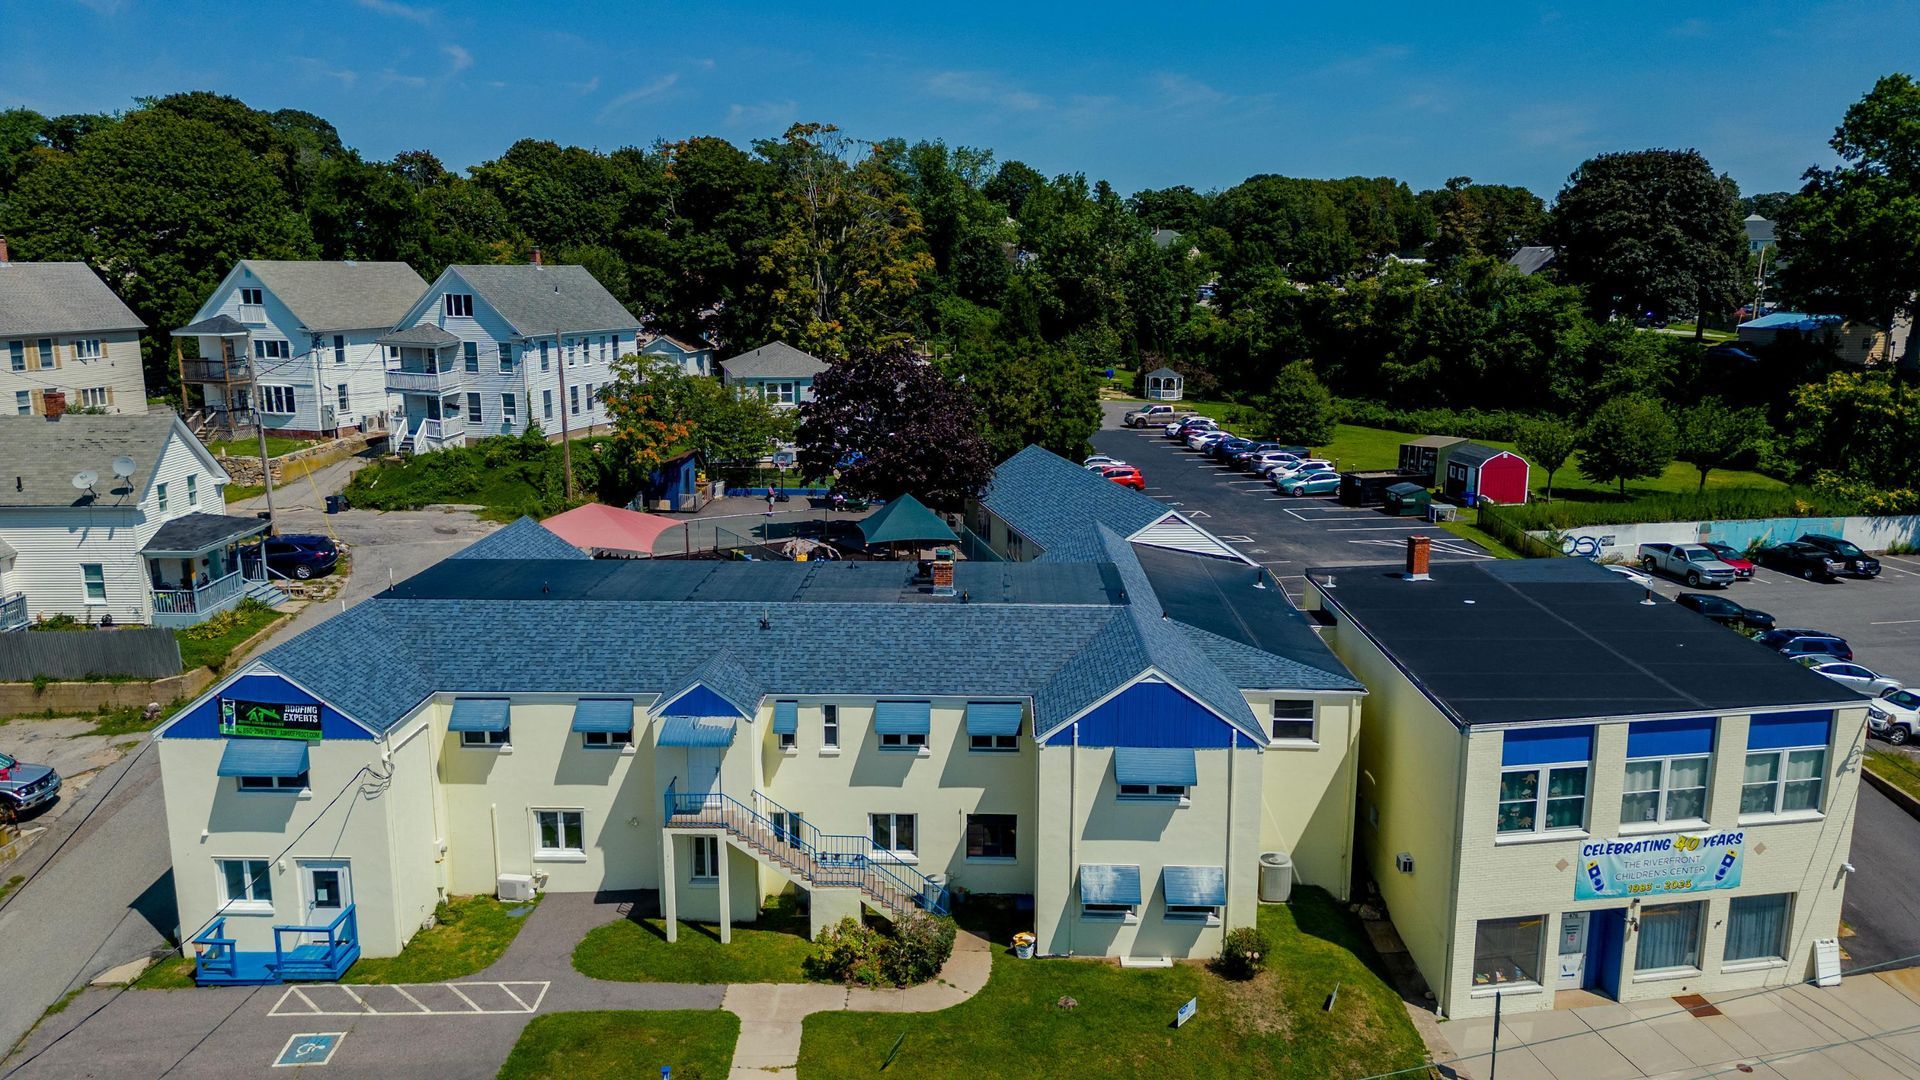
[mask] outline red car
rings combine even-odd
[[[1117,465],[1101,468],[1101,475],[1116,483],[1142,492],[1145,486],[1144,478],[1137,467],[1129,465]]]
[[[1754,577],[1754,564],[1743,556],[1741,552],[1726,544],[1717,542],[1707,542],[1702,545],[1711,551],[1719,560],[1732,568],[1735,572],[1735,580],[1748,580]]]

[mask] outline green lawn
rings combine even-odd
[[[769,909],[755,924],[733,927],[731,944],[720,945],[716,925],[681,922],[675,944],[665,942],[663,919],[622,920],[591,930],[574,950],[573,966],[588,977],[614,981],[707,983],[808,981],[801,965],[811,951],[806,917]]]
[[[233,456],[257,457],[259,453],[259,442],[256,436],[228,440],[219,440],[206,443],[207,449],[215,455],[225,454]],[[313,441],[268,435],[266,439],[268,457],[277,457],[313,445]]]
[[[553,1013],[536,1017],[527,1026],[498,1074],[499,1080],[608,1080],[659,1076],[663,1066],[670,1066],[673,1080],[719,1080],[728,1074],[739,1031],[739,1019],[731,1013],[712,1010],[645,1012],[618,1011]]]
[[[1078,1076],[1265,1076],[1336,1080],[1420,1065],[1425,1049],[1399,998],[1374,970],[1376,959],[1359,926],[1324,891],[1298,888],[1290,906],[1262,905],[1258,921],[1273,943],[1269,970],[1247,983],[1224,980],[1197,964],[1129,971],[1107,962],[1065,959],[1018,961],[1005,949],[1006,927],[994,927],[995,954],[990,982],[978,996],[952,1009],[930,1014],[818,1013],[806,1019],[798,1071],[805,1077],[874,1076],[893,1054],[888,1075],[962,1078],[1072,1074]],[[1170,1025],[1177,1007],[1197,996],[1197,1016],[1178,1030]],[[1337,984],[1340,991],[1330,1012],[1322,1007]]]
[[[1865,766],[1867,770],[1888,781],[1910,796],[1920,800],[1920,764],[1906,754],[1869,745],[1865,753]]]
[[[257,604],[240,606],[215,616],[206,623],[176,633],[184,670],[189,671],[205,666],[220,672],[236,649],[250,637],[286,617],[272,608]],[[208,628],[208,636],[198,636],[203,628]]]
[[[472,975],[496,961],[516,937],[534,904],[506,904],[489,896],[469,896],[442,903],[437,910],[435,927],[418,932],[397,957],[361,959],[348,970],[341,982],[359,984],[437,982]]]
[[[154,963],[131,984],[132,989],[188,989],[197,986],[194,980],[195,962],[191,957],[171,956]]]

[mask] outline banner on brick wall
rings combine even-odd
[[[1735,888],[1740,884],[1744,858],[1744,832],[1729,832],[1633,837],[1599,840],[1582,845],[1575,890],[1575,900],[1653,897]]]

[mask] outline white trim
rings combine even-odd
[[[656,698],[655,702],[647,706],[648,717],[656,719],[664,714],[664,710],[697,688],[705,688],[734,708],[740,709],[740,706],[711,688],[703,681],[696,681],[669,698]],[[766,694],[755,699],[751,706],[741,710],[744,715],[740,719],[748,723],[753,723],[757,717],[758,712],[765,699]]]
[[[1137,543],[1166,550],[1175,550],[1198,554],[1211,554],[1215,557],[1223,555],[1258,569],[1260,565],[1207,530],[1197,525],[1179,511],[1169,510],[1160,517],[1125,538],[1129,543]],[[1193,531],[1210,543],[1207,547],[1187,546],[1143,540],[1142,536],[1173,521],[1180,523]]]
[[[271,675],[284,680],[368,733],[373,741],[378,742],[389,733],[374,729],[313,691],[298,680],[274,668],[263,660],[256,658],[212,686],[153,732],[156,739],[165,737],[170,728],[208,701],[218,697],[220,693],[243,676],[257,674]],[[403,718],[411,715],[417,706],[403,714]]]
[[[1151,665],[1135,676],[1095,700],[1075,713],[1041,732],[1036,722],[1035,742],[1041,743],[1100,708],[1120,694],[1143,682],[1154,681],[1161,682],[1174,688],[1229,727],[1248,737],[1253,745],[1263,748],[1270,740],[1265,730],[1251,730],[1223,715],[1199,696],[1155,666]],[[1242,696],[1241,700],[1252,717],[1252,706]]]

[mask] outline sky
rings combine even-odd
[[[1082,172],[1123,192],[1181,184],[1209,191],[1264,172],[1310,177],[1393,175],[1422,190],[1454,176],[1526,186],[1550,199],[1581,160],[1601,151],[1693,146],[1749,193],[1795,188],[1804,169],[1833,162],[1827,142],[1846,107],[1890,71],[1920,75],[1920,0],[1714,3],[1574,2],[1268,3],[883,3],[776,0],[698,0],[688,3],[477,0],[255,0],[0,0],[0,104],[51,114],[124,110],[138,97],[201,88],[235,96],[260,109],[298,108],[324,117],[369,158],[428,148],[452,167],[479,164],[525,136],[604,149],[715,134],[742,146],[804,120],[836,123],[856,138],[938,139],[1024,161],[1045,173]]]

